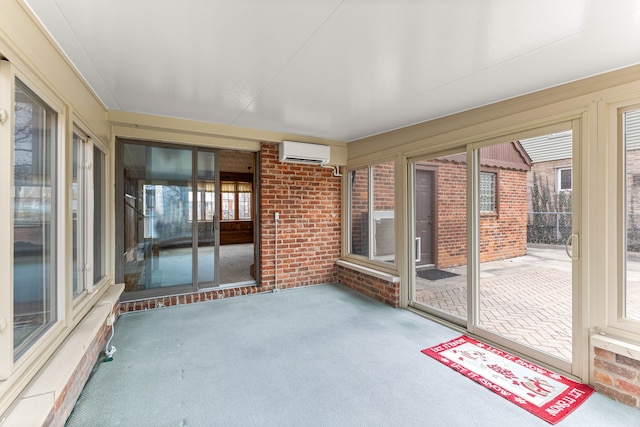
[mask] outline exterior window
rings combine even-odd
[[[557,169],[557,184],[558,192],[563,191],[570,191],[572,188],[572,170],[569,166],[568,168],[561,168]]]
[[[250,182],[221,182],[221,216],[222,220],[251,220],[252,185]]]
[[[368,256],[369,252],[369,167],[349,171],[350,220],[350,253],[355,255]]]
[[[624,113],[622,123],[625,164],[625,189],[623,193],[625,198],[626,231],[625,235],[626,243],[625,247],[626,275],[624,290],[622,297],[623,310],[622,317],[628,320],[640,322],[640,281],[637,277],[637,273],[630,262],[637,263],[637,255],[640,250],[640,189],[636,184],[636,177],[640,172],[640,109]]]
[[[389,162],[349,171],[350,215],[350,254],[365,256],[371,259],[386,262],[395,262],[395,167],[394,162]]]
[[[496,173],[488,172],[480,172],[480,192],[479,196],[480,202],[480,213],[494,213],[496,206]]]
[[[105,180],[104,176],[105,166],[105,154],[98,148],[93,145],[90,138],[80,130],[75,130],[72,139],[72,171],[71,206],[73,245],[72,249],[73,261],[72,286],[73,290],[72,294],[74,299],[83,294],[85,290],[89,290],[105,275],[105,267],[103,246],[105,241],[105,223],[104,210]]]
[[[85,200],[87,183],[85,174],[87,163],[86,155],[87,137],[74,131],[72,141],[72,183],[71,200],[72,204],[71,208],[73,244],[72,250],[73,268],[72,279],[73,297],[76,298],[86,289],[86,282],[84,273],[86,269],[86,262],[85,257],[87,252],[84,243],[86,240],[85,229],[85,224],[87,220],[87,212]]]
[[[105,175],[106,165],[106,154],[94,145],[93,150],[93,208],[91,217],[93,220],[93,243],[92,247],[93,251],[93,283],[96,283],[106,275],[106,267],[104,247],[106,240],[106,219],[105,212],[106,208],[104,198],[106,194],[106,179]]]
[[[57,320],[56,305],[56,209],[56,188],[57,114],[18,79],[15,84],[15,114],[13,175],[14,179],[13,188],[14,275],[13,322],[14,334],[13,347],[15,360],[21,355]]]

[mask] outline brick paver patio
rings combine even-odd
[[[531,246],[523,257],[481,264],[480,285],[480,327],[517,342],[566,360],[571,361],[571,263],[562,247],[541,247]],[[433,281],[417,277],[415,301],[452,315],[466,319],[467,309],[466,266],[446,269],[461,275]],[[640,320],[640,263],[629,262],[628,303],[627,317]]]

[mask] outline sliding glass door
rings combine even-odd
[[[197,182],[196,215],[195,222],[197,226],[197,267],[193,269],[197,272],[196,280],[199,287],[214,286],[217,282],[216,267],[219,263],[218,243],[218,223],[219,217],[217,213],[216,193],[216,155],[212,152],[201,152],[197,152],[198,177]]]
[[[470,147],[464,151],[414,159],[412,163],[412,277],[410,305],[442,319],[466,328],[468,332],[568,372],[572,372],[576,321],[573,302],[579,291],[576,265],[579,261],[578,230],[574,211],[576,190],[572,154],[575,122],[539,131],[538,136]]]
[[[118,166],[119,185],[121,192],[118,220],[122,233],[117,240],[122,251],[121,270],[126,292],[141,292],[146,295],[167,294],[166,288],[189,288],[208,287],[217,285],[217,263],[218,255],[216,187],[216,153],[212,151],[200,151],[195,148],[186,148],[135,142],[118,141],[121,161]]]

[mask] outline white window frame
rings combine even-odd
[[[68,209],[64,202],[65,197],[67,160],[65,156],[64,139],[67,130],[66,123],[66,110],[62,101],[38,79],[20,71],[7,61],[0,61],[0,102],[0,106],[7,114],[7,120],[0,124],[0,135],[7,144],[0,144],[0,172],[0,197],[10,202],[0,206],[0,270],[8,272],[9,286],[0,287],[0,381],[25,371],[36,360],[38,355],[51,346],[65,326],[67,315],[65,311],[67,288],[62,284],[67,283],[67,272],[64,266],[66,244],[63,232],[67,227],[65,223]],[[56,299],[55,303],[56,315],[48,329],[40,336],[14,360],[13,325],[14,302],[13,287],[14,276],[13,267],[13,173],[15,87],[17,78],[56,113],[56,146],[54,155],[56,163],[55,174],[56,179],[55,220],[54,243],[56,255],[53,261],[55,268],[54,284],[52,289]]]
[[[612,248],[606,253],[607,259],[607,264],[613,266],[606,273],[606,312],[601,308],[597,312],[603,320],[602,332],[617,337],[633,341],[640,339],[640,321],[625,319],[624,312],[626,301],[625,289],[627,280],[626,251],[627,240],[626,235],[626,208],[626,152],[624,143],[623,124],[623,116],[626,112],[640,109],[640,98],[629,98],[607,104],[603,111],[602,126],[607,136],[607,140],[611,142],[605,149],[609,153],[604,159],[608,173],[607,197],[605,205],[612,221],[608,221],[606,233]]]
[[[376,221],[393,220],[394,231],[393,234],[396,235],[397,225],[397,201],[395,197],[397,185],[398,166],[395,159],[386,159],[355,167],[350,168],[345,175],[350,176],[351,171],[363,170],[367,170],[368,181],[367,185],[368,191],[368,202],[367,200],[369,218],[368,225],[368,250],[366,255],[353,254],[352,241],[352,229],[351,225],[353,201],[352,196],[352,183],[348,180],[347,211],[347,236],[348,246],[347,257],[354,257],[354,260],[365,260],[379,266],[384,266],[384,269],[397,268],[398,258],[396,245],[394,241],[393,254],[386,256],[377,256],[375,253],[376,242],[375,238],[376,230]],[[387,164],[392,163],[394,167],[394,211],[375,211],[375,179],[374,168],[380,165]],[[393,256],[393,262],[390,262],[390,256]]]
[[[108,184],[110,177],[108,151],[102,143],[89,132],[79,117],[74,117],[72,130],[68,139],[72,143],[74,133],[84,139],[85,151],[85,161],[82,170],[85,183],[84,199],[85,211],[89,213],[86,217],[82,229],[84,236],[84,241],[79,244],[79,248],[84,248],[84,268],[81,270],[85,288],[83,292],[73,298],[72,265],[68,265],[70,301],[73,301],[73,307],[68,307],[69,315],[81,312],[95,291],[110,282],[111,274],[108,270],[111,248],[107,243],[107,237],[110,232],[110,215],[104,210],[109,204]],[[101,166],[102,178],[101,204],[103,208],[103,215],[102,222],[96,224],[94,212],[95,190],[96,183],[94,177],[95,164],[94,153],[95,148],[103,154],[103,162]],[[94,228],[98,224],[101,228],[101,265],[94,265],[95,253]],[[70,220],[68,226],[69,239],[68,244],[70,248],[74,244]],[[94,276],[96,268],[102,269],[101,276],[96,280]],[[68,159],[69,163],[69,175],[73,166],[71,152]],[[69,217],[72,213],[71,204],[71,196],[69,196]],[[69,177],[69,194],[71,191],[72,181]]]
[[[566,167],[560,167],[556,168],[556,187],[557,193],[559,193],[565,191],[572,191],[573,187],[573,178],[572,169],[571,165]],[[571,188],[562,188],[562,172],[568,170],[571,176]]]

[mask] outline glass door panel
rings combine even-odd
[[[216,197],[216,154],[212,152],[198,151],[197,156],[197,193],[195,213],[198,226],[197,245],[196,249],[197,255],[197,282],[199,287],[208,287],[217,285],[218,247],[218,221]]]
[[[193,269],[192,246],[193,239],[190,197],[192,193],[192,150],[132,144],[124,144],[124,246],[125,250],[124,269],[126,291],[135,291],[174,286],[193,285],[192,273]]]
[[[542,353],[567,362],[572,361],[572,261],[565,250],[572,236],[572,133],[568,131],[525,140],[508,142],[479,149],[479,233],[479,275],[476,292],[477,304],[474,321],[475,333],[509,341],[527,348],[527,352]]]
[[[413,261],[414,281],[412,300],[413,305],[458,324],[465,325],[467,320],[467,220],[466,216],[467,196],[467,172],[466,151],[460,153],[414,162],[414,252]]]

